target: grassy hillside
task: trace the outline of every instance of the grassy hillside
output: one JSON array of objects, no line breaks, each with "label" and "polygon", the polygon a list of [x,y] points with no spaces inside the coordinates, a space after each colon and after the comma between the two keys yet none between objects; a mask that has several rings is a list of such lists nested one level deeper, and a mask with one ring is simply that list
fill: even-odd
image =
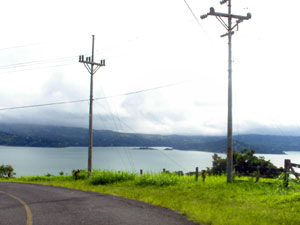
[{"label": "grassy hillside", "polygon": [[210,176],[206,178],[205,182],[200,181],[196,182],[194,177],[181,176],[164,174],[146,174],[142,176],[125,172],[121,173],[106,171],[95,171],[94,175],[92,179],[83,179],[75,180],[71,177],[26,177],[10,179],[1,179],[4,181],[27,182],[58,186],[89,191],[105,193],[143,201],[155,205],[166,207],[184,214],[191,220],[196,221],[203,225],[213,224],[214,225],[282,225],[296,225],[300,224],[300,185],[296,184],[292,184],[288,189],[284,188],[281,180],[268,180],[269,183],[262,183],[263,179],[259,183],[249,182],[235,182],[227,185],[225,176]]}]

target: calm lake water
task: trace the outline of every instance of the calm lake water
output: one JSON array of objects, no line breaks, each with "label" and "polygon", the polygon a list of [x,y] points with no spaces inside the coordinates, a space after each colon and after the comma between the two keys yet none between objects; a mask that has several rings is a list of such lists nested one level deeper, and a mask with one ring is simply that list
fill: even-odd
[{"label": "calm lake water", "polygon": [[[204,169],[212,166],[212,157],[213,153],[194,151],[164,150],[164,147],[154,148],[158,150],[141,150],[134,147],[93,147],[93,168],[114,170],[121,171],[138,171],[142,168],[144,171],[155,172],[162,171],[163,167],[171,171],[176,171],[181,170],[185,172],[194,171],[196,166],[200,169]],[[58,175],[61,170],[66,174],[71,174],[72,169],[83,169],[87,168],[88,147],[50,148],[20,147],[14,147],[0,146],[0,164],[9,164],[13,166],[17,176],[44,175],[48,173]],[[296,163],[300,163],[300,152],[287,152],[287,155],[257,155],[264,156],[267,160],[271,160],[275,165],[284,167],[284,159],[290,159]],[[225,157],[224,153],[218,155]]]}]

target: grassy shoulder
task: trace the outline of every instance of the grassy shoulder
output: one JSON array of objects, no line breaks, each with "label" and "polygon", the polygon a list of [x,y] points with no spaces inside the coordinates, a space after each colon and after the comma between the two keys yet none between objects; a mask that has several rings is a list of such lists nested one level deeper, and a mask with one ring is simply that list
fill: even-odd
[{"label": "grassy shoulder", "polygon": [[36,183],[46,185],[58,186],[88,191],[105,193],[143,201],[151,204],[169,208],[185,215],[191,220],[195,221],[201,224],[228,225],[279,224],[300,224],[300,185],[293,184],[287,189],[282,186],[282,181],[274,180],[268,180],[271,184],[263,183],[263,180],[257,183],[251,182],[234,182],[227,185],[225,176],[208,176],[204,182],[200,181],[196,182],[193,176],[182,176],[163,174],[145,174],[142,176],[136,174],[111,172],[109,171],[97,171],[94,175],[92,179],[88,179],[84,176],[77,180],[70,176],[63,176],[45,177],[47,176],[12,178],[8,179],[0,178],[0,181]]}]

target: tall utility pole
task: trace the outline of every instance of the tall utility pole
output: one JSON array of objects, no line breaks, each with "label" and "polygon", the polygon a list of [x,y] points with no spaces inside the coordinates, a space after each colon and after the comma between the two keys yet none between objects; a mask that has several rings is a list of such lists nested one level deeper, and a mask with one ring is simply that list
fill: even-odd
[{"label": "tall utility pole", "polygon": [[[233,146],[232,125],[232,37],[235,27],[238,31],[239,24],[245,20],[249,20],[251,18],[251,14],[249,13],[245,16],[235,15],[231,13],[231,0],[222,0],[219,4],[223,4],[227,3],[228,7],[228,13],[221,13],[215,12],[214,8],[211,6],[209,13],[203,15],[199,18],[204,19],[208,16],[215,16],[227,31],[228,32],[220,37],[228,36],[228,111],[227,132],[227,181],[228,183],[232,182],[233,178],[233,149],[232,144]],[[224,17],[228,19],[227,25],[222,18]],[[232,26],[232,20],[235,19],[235,24],[236,25]]]},{"label": "tall utility pole", "polygon": [[[105,66],[105,60],[100,60],[100,63],[94,62],[94,35],[92,35],[92,56],[90,57],[86,57],[84,60],[84,55],[80,55],[79,58],[79,62],[84,64],[84,65],[90,74],[90,96],[89,115],[89,138],[88,157],[88,168],[89,178],[92,174],[92,157],[93,137],[93,75],[97,72],[100,67]],[[96,66],[96,68],[93,67]]]}]

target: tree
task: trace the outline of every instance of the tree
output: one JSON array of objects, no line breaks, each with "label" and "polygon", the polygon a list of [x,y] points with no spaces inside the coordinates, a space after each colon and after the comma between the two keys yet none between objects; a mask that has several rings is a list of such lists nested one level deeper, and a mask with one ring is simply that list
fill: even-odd
[{"label": "tree", "polygon": [[226,159],[221,158],[218,154],[214,153],[213,157],[212,155],[213,161],[212,163],[213,165],[211,169],[208,169],[208,173],[211,174],[216,175],[220,175],[226,172],[226,167],[227,163]]},{"label": "tree", "polygon": [[[239,153],[235,151],[233,153],[233,162],[236,175],[255,175],[258,171],[259,169],[260,174],[266,177],[275,177],[277,176],[281,173],[277,171],[277,167],[270,162],[265,160],[264,157],[260,157],[254,156],[255,152],[254,150],[245,148],[240,152],[242,153]],[[226,171],[226,159],[222,158],[219,155],[215,154],[212,156],[213,160],[213,167],[208,169],[208,173],[215,175],[220,175],[225,173]]]},{"label": "tree", "polygon": [[13,167],[10,165],[4,165],[4,164],[0,166],[0,177],[6,177],[8,178],[13,176],[14,175],[15,175]]}]

